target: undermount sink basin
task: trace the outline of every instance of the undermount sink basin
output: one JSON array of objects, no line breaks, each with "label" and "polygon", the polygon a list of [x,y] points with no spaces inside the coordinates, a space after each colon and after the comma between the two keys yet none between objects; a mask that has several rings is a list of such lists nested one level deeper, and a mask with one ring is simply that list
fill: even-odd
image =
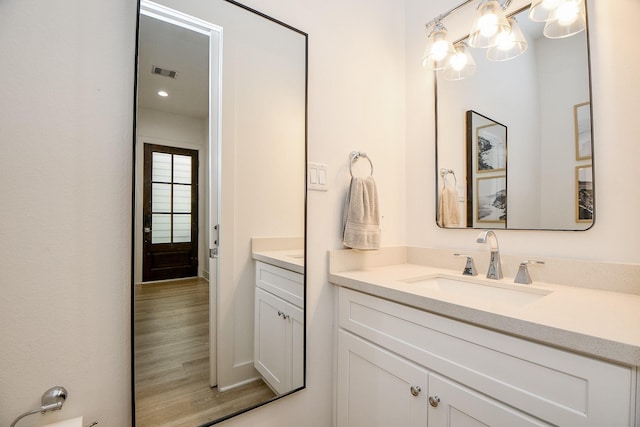
[{"label": "undermount sink basin", "polygon": [[513,285],[500,282],[493,283],[489,283],[475,279],[460,280],[448,277],[425,277],[402,280],[404,282],[446,295],[477,299],[493,303],[499,303],[505,305],[522,306],[538,300],[550,294],[553,291],[534,288],[523,285]]}]

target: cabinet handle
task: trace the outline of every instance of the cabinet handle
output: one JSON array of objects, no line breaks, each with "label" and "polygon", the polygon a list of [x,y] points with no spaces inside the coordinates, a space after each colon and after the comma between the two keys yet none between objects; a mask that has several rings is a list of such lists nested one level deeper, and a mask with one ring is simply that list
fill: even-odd
[{"label": "cabinet handle", "polygon": [[419,386],[411,386],[410,390],[412,395],[414,396],[418,396],[419,395],[421,391],[421,387]]},{"label": "cabinet handle", "polygon": [[438,405],[440,402],[440,398],[437,396],[430,396],[428,399],[430,405],[435,408],[436,407],[438,407]]}]

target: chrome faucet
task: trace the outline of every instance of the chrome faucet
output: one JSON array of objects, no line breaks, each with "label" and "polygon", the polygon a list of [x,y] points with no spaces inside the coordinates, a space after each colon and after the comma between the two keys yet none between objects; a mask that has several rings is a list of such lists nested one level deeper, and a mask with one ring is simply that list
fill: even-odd
[{"label": "chrome faucet", "polygon": [[464,275],[471,276],[477,276],[477,271],[473,258],[469,255],[458,253],[454,253],[454,256],[462,257],[466,257],[466,263],[462,274]]},{"label": "chrome faucet", "polygon": [[531,260],[526,260],[520,263],[518,271],[514,280],[514,283],[527,284],[531,284],[532,280],[527,268],[527,265],[532,264],[545,264],[545,261]]},{"label": "chrome faucet", "polygon": [[477,239],[477,243],[489,243],[491,253],[489,266],[486,277],[490,279],[498,280],[503,278],[500,259],[497,237],[492,230],[484,230],[478,235]]}]

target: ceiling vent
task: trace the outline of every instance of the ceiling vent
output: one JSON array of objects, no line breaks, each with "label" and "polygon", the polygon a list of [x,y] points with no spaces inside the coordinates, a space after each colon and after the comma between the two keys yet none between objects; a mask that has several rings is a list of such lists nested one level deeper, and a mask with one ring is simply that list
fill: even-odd
[{"label": "ceiling vent", "polygon": [[171,78],[176,79],[178,75],[178,72],[161,68],[154,65],[153,67],[152,65],[152,74],[154,74],[162,76]]}]

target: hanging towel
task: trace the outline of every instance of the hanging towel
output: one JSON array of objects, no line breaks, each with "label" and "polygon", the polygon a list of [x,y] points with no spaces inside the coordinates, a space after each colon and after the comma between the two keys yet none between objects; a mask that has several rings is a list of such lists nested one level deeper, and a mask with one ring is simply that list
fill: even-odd
[{"label": "hanging towel", "polygon": [[347,196],[343,218],[343,242],[345,246],[355,249],[362,249],[366,250],[379,249],[380,245],[380,223],[378,198],[376,184],[372,176],[363,178],[359,177],[352,177],[350,188]]},{"label": "hanging towel", "polygon": [[448,185],[444,185],[440,195],[438,210],[439,214],[438,223],[441,227],[457,226],[460,225],[460,219],[458,203],[458,193],[454,186]]}]

